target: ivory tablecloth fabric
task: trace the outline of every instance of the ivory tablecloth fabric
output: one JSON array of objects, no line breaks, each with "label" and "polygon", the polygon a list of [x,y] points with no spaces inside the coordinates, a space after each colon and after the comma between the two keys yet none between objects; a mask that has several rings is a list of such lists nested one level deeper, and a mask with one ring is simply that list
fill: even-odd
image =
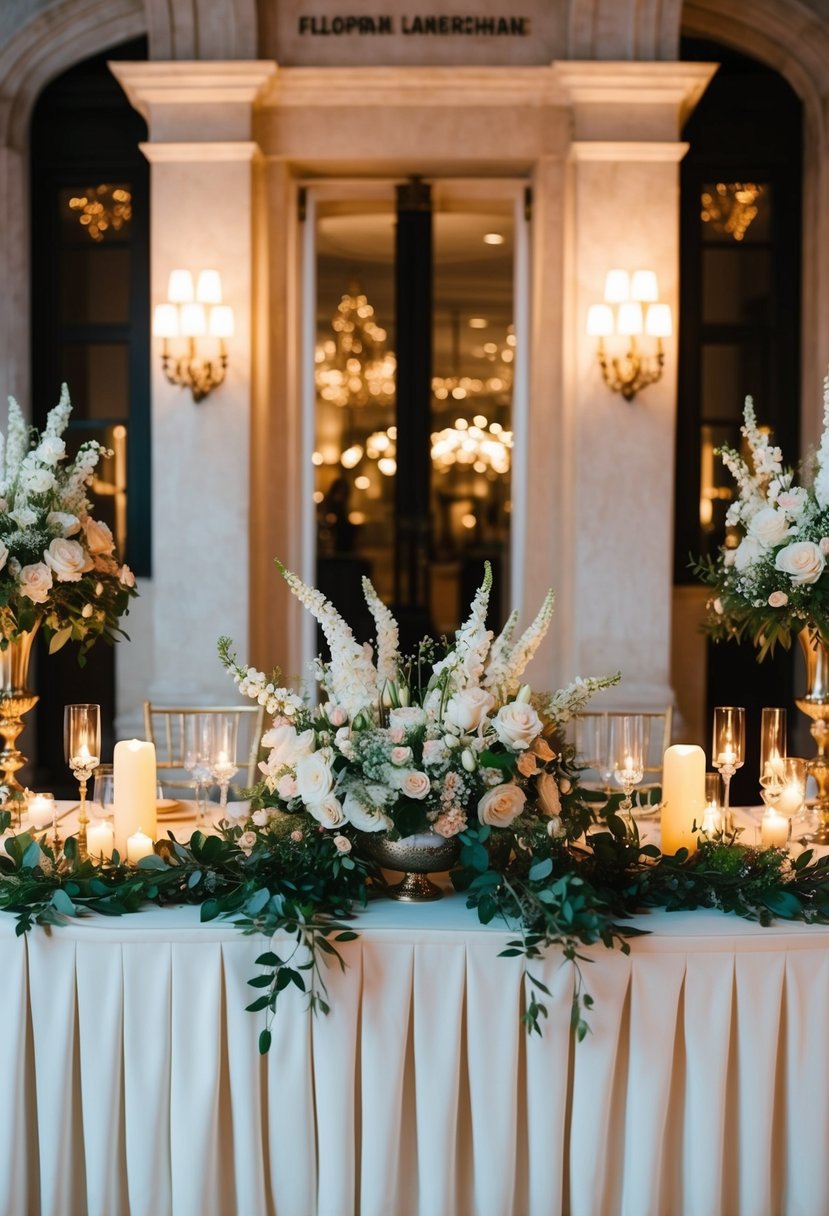
[{"label": "ivory tablecloth fabric", "polygon": [[589,1038],[576,1046],[568,1029],[573,970],[552,953],[536,970],[555,993],[543,1037],[528,1038],[521,1026],[522,961],[497,957],[509,934],[480,926],[455,896],[433,906],[374,905],[360,921],[361,938],[343,947],[348,969],[330,969],[331,1016],[309,1019],[293,991],[275,1022],[270,1056],[256,1054],[261,1018],[244,1012],[261,943],[221,924],[199,925],[197,908],[154,909],[115,921],[97,917],[17,940],[12,917],[0,916],[0,961],[5,1097],[0,1106],[0,1211],[7,1216],[120,1216],[317,1216],[649,1216],[825,1216],[829,1207],[829,930],[780,924],[767,930],[711,911],[639,918],[654,934],[634,941],[630,958],[597,947],[584,978],[595,999]]}]

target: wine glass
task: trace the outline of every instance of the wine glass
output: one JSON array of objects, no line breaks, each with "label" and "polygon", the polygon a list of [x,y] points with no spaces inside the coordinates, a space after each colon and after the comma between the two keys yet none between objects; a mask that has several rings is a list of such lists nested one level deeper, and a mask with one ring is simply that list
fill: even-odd
[{"label": "wine glass", "polygon": [[609,796],[612,769],[609,763],[608,742],[608,717],[606,713],[598,712],[588,712],[575,718],[575,746],[577,754],[586,767],[597,774],[603,786],[605,794]]},{"label": "wine glass", "polygon": [[766,806],[778,816],[791,822],[801,814],[806,797],[807,762],[801,758],[786,757],[779,760],[774,769],[770,769],[761,782],[761,796]]},{"label": "wine glass", "polygon": [[100,706],[95,704],[73,704],[65,706],[64,719],[64,747],[66,760],[79,785],[79,815],[78,848],[79,855],[83,860],[87,855],[87,836],[86,831],[89,820],[86,807],[86,792],[88,779],[99,765],[101,746]]},{"label": "wine glass", "polygon": [[623,817],[628,825],[632,827],[632,790],[642,781],[644,773],[644,720],[641,714],[620,714],[611,715],[609,727],[609,752],[613,775],[624,791],[624,798],[619,808],[619,812]]},{"label": "wine glass", "polygon": [[743,766],[745,759],[745,709],[741,707],[715,707],[714,713],[712,755],[712,764],[721,774],[724,785],[723,828],[724,832],[730,832],[732,828],[730,809],[730,782],[736,771]]},{"label": "wine glass", "polygon": [[213,778],[213,715],[205,713],[193,713],[185,718],[184,768],[191,776],[195,794],[197,818],[201,821],[206,815],[207,785]]},{"label": "wine glass", "polygon": [[228,787],[231,779],[239,769],[236,761],[239,715],[235,713],[220,712],[213,714],[212,755],[212,763],[211,774],[218,784],[220,791],[220,806],[223,810],[227,804]]},{"label": "wine glass", "polygon": [[89,806],[91,818],[107,821],[112,821],[114,817],[114,775],[113,764],[100,764],[94,772],[93,799]]}]

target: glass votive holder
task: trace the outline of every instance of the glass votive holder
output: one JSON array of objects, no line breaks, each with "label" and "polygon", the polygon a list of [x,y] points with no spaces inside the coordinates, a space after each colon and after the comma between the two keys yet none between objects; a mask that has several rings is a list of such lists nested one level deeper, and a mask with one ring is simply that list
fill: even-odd
[{"label": "glass votive holder", "polygon": [[724,820],[720,797],[720,784],[721,780],[719,772],[706,772],[705,777],[705,805],[703,813],[702,833],[710,838],[722,833],[724,826]]},{"label": "glass votive holder", "polygon": [[47,831],[53,824],[55,817],[56,806],[54,794],[46,792],[31,794],[28,803],[28,811],[29,827],[37,832]]},{"label": "glass votive holder", "polygon": [[111,821],[114,816],[114,772],[112,764],[101,764],[94,770],[93,798],[89,806],[89,814],[92,819]]},{"label": "glass votive holder", "polygon": [[792,821],[790,816],[782,814],[772,807],[767,807],[763,814],[760,829],[761,848],[778,848],[785,849],[788,845],[791,834]]}]

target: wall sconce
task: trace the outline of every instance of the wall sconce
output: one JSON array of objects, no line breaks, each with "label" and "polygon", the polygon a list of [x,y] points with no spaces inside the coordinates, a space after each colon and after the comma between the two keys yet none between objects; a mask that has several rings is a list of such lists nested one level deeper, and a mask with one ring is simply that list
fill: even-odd
[{"label": "wall sconce", "polygon": [[[224,340],[234,334],[233,308],[222,303],[221,275],[215,270],[201,270],[195,289],[191,272],[177,268],[171,272],[168,288],[168,302],[156,305],[153,318],[153,335],[162,338],[162,368],[167,379],[173,385],[189,388],[195,402],[199,402],[224,380],[228,361]],[[170,342],[178,343],[179,349],[175,354],[170,347]],[[212,344],[212,353],[205,349],[205,343]]]},{"label": "wall sconce", "polygon": [[[605,382],[612,391],[621,393],[625,400],[631,401],[640,390],[659,380],[663,372],[664,358],[662,339],[672,335],[671,306],[658,302],[657,278],[653,271],[637,270],[631,276],[626,270],[614,269],[607,273],[604,297],[606,303],[593,305],[588,309],[587,334],[598,338],[597,355]],[[626,350],[610,356],[605,349],[604,339],[616,335],[628,339]],[[645,353],[636,342],[643,334],[656,340],[653,353]]]}]

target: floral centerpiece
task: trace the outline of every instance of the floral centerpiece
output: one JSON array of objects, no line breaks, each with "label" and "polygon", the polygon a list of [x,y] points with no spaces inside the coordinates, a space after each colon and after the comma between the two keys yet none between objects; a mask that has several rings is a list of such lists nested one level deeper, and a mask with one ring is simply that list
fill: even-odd
[{"label": "floral centerpiece", "polygon": [[[596,692],[620,678],[578,679],[556,694],[534,694],[521,677],[547,631],[553,610],[553,595],[548,593],[533,623],[515,640],[516,612],[496,639],[486,625],[492,574],[487,564],[484,581],[474,597],[469,616],[450,644],[442,647],[427,638],[411,656],[399,653],[397,623],[367,578],[363,580],[364,595],[377,629],[376,654],[356,641],[350,628],[324,596],[284,569],[287,585],[319,622],[330,649],[330,662],[317,661],[317,675],[326,698],[318,708],[310,710],[294,692],[274,684],[261,672],[237,665],[224,638],[221,651],[242,693],[265,705],[274,722],[261,741],[266,751],[247,829],[251,848],[260,833],[284,830],[286,816],[301,815],[340,835],[348,827],[365,834],[384,833],[393,839],[427,833],[450,840],[476,824],[499,830],[542,817],[550,834],[563,834],[562,805],[576,798],[576,780],[567,763],[559,730]],[[343,848],[350,848],[350,837],[340,836]]]},{"label": "floral centerpiece", "polygon": [[135,592],[135,579],[130,569],[117,560],[113,535],[105,522],[94,519],[88,494],[97,464],[108,452],[95,440],[84,441],[73,461],[67,461],[63,435],[72,411],[68,391],[64,384],[59,404],[50,411],[42,435],[28,426],[17,403],[10,398],[7,436],[0,435],[0,650],[41,625],[52,653],[71,640],[80,643],[80,659],[101,635],[112,641],[118,632],[118,622]]},{"label": "floral centerpiece", "polygon": [[825,642],[829,642],[829,452],[829,376],[824,384],[824,427],[816,457],[814,477],[810,484],[797,484],[793,469],[784,467],[781,450],[757,424],[752,398],[746,398],[742,431],[748,459],[726,445],[719,452],[737,484],[738,494],[727,511],[726,522],[731,531],[717,558],[695,564],[697,572],[713,590],[706,627],[715,639],[751,639],[761,660],[779,643],[788,648],[793,637],[807,626]]}]

